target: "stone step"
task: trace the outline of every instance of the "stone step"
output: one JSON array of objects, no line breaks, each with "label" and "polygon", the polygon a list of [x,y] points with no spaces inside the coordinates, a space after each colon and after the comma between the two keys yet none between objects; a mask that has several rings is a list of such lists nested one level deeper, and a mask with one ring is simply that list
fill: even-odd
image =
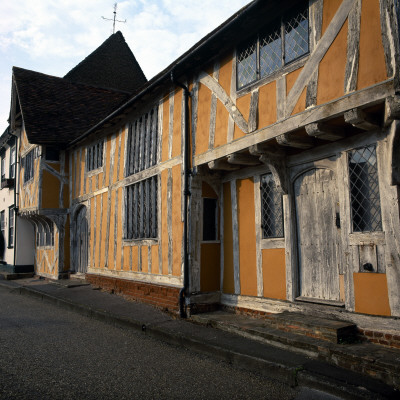
[{"label": "stone step", "polygon": [[267,316],[265,321],[267,322],[276,328],[283,331],[289,331],[296,334],[315,338],[335,343],[342,343],[354,341],[357,334],[357,329],[356,325],[348,322],[317,317],[291,312],[284,312],[277,314],[272,314]]},{"label": "stone step", "polygon": [[20,273],[14,273],[4,272],[0,272],[0,279],[7,280],[11,280],[24,279],[31,278],[34,276],[34,272]]}]

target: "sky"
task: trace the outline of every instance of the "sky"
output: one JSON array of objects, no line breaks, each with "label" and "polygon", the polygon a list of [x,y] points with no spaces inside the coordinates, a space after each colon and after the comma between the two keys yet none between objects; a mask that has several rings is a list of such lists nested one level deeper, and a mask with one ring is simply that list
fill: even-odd
[{"label": "sky", "polygon": [[[10,104],[12,67],[15,66],[56,76],[62,77],[70,70],[104,42],[112,33],[112,21],[106,21],[100,17],[113,18],[115,0],[2,0],[0,4],[1,21],[0,26],[0,135],[7,129]],[[176,59],[204,36],[252,0],[122,0],[117,2],[117,19],[122,20],[126,19],[126,23],[116,23],[116,30],[120,30],[148,79],[150,79]]]}]

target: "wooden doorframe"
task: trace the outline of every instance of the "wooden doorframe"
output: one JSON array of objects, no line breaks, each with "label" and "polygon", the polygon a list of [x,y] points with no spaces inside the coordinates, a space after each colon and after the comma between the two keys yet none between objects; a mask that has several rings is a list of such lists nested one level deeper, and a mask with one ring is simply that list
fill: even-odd
[{"label": "wooden doorframe", "polygon": [[89,265],[89,239],[90,235],[89,222],[87,217],[89,209],[86,204],[79,204],[75,209],[72,214],[72,220],[73,222],[71,228],[72,257],[71,258],[73,261],[71,270],[77,272],[83,272],[79,271],[80,267],[80,258],[81,254],[80,243],[80,238],[79,231],[80,233],[80,228],[78,219],[83,211],[85,212],[85,217],[87,225],[86,239],[87,251],[86,257],[87,261],[86,266],[84,273],[86,272]]}]

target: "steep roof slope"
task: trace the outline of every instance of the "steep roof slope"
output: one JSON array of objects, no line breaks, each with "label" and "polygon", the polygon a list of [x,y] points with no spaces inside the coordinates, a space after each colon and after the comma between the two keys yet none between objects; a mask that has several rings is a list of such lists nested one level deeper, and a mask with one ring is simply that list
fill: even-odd
[{"label": "steep roof slope", "polygon": [[73,82],[126,91],[134,92],[147,82],[147,80],[142,70],[120,31],[112,35],[101,45],[81,62],[65,75],[64,78]]},{"label": "steep roof slope", "polygon": [[70,82],[64,79],[16,67],[13,67],[13,75],[25,127],[29,142],[37,144],[49,144],[63,146],[67,144],[107,116],[129,98],[129,93],[93,87],[87,85]]}]

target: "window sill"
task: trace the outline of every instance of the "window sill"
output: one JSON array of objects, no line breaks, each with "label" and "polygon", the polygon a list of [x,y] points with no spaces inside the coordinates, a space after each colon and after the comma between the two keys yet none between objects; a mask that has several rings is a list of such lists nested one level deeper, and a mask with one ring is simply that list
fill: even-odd
[{"label": "window sill", "polygon": [[285,238],[266,238],[261,240],[261,249],[268,249],[285,248]]}]

